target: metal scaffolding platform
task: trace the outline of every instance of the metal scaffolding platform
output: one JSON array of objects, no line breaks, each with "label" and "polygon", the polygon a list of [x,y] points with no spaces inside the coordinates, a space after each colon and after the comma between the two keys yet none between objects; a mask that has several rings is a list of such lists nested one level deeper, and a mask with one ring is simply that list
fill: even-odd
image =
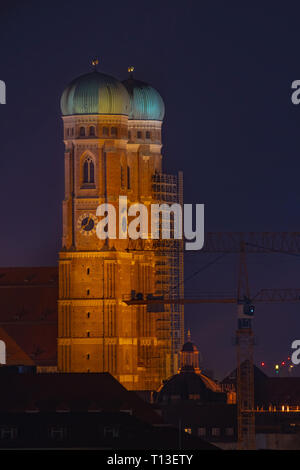
[{"label": "metal scaffolding platform", "polygon": [[[156,275],[155,295],[173,299],[184,297],[184,286],[183,245],[183,240],[173,239],[174,231],[174,225],[171,217],[171,239],[163,239],[155,240],[154,244],[156,249],[155,255]],[[184,306],[177,304],[165,305],[165,309],[163,322],[165,326],[164,331],[171,340],[170,374],[177,373],[179,366],[179,353],[184,341]],[[160,204],[166,204],[170,205],[176,203],[183,206],[183,175],[180,171],[178,175],[174,175],[161,173],[153,175],[152,180],[152,184],[153,198]]]}]

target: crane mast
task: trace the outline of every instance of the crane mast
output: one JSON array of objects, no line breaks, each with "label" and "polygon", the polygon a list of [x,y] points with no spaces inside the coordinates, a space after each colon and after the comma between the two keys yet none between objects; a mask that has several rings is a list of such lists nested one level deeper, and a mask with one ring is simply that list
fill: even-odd
[{"label": "crane mast", "polygon": [[237,398],[238,450],[255,450],[255,425],[254,402],[254,364],[253,355],[254,339],[252,325],[252,319],[254,312],[254,308],[251,304],[246,259],[245,243],[242,241],[240,245],[239,270],[237,300],[237,320],[236,341],[237,363],[236,376]]}]

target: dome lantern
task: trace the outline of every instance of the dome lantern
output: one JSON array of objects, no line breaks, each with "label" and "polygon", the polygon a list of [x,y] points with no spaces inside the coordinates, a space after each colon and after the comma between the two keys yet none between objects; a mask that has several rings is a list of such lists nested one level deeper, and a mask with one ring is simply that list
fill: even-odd
[{"label": "dome lantern", "polygon": [[184,344],[180,353],[180,363],[181,365],[180,372],[187,371],[193,371],[197,373],[200,373],[199,364],[199,353],[198,349],[194,343],[192,343],[190,330],[188,330],[187,337],[187,342]]}]

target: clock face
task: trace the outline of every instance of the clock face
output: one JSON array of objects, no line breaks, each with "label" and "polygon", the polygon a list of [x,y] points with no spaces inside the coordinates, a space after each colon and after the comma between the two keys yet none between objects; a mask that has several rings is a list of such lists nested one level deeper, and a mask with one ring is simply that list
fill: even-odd
[{"label": "clock face", "polygon": [[77,225],[80,232],[81,233],[86,236],[94,234],[96,230],[97,219],[95,215],[89,213],[85,213],[80,216],[79,216]]}]

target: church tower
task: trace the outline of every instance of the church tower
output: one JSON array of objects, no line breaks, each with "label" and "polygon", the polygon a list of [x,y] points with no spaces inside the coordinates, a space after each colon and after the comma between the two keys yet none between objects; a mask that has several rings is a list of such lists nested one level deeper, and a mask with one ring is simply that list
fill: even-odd
[{"label": "church tower", "polygon": [[[159,278],[157,265],[163,258],[168,267],[171,257],[164,258],[163,248],[155,246],[153,240],[118,239],[119,196],[126,196],[128,205],[139,202],[147,206],[159,200],[154,187],[155,178],[162,174],[161,129],[164,112],[164,104],[158,92],[146,83],[135,80],[132,75],[123,83],[108,75],[99,72],[94,63],[94,70],[73,80],[64,91],[61,100],[64,129],[65,159],[65,195],[63,203],[63,226],[62,249],[59,255],[58,358],[58,369],[63,372],[109,372],[128,389],[156,389],[165,378],[172,373],[176,358],[173,336],[180,342],[182,325],[174,329],[171,309],[149,313],[146,306],[129,306],[123,301],[135,292],[145,295],[162,292],[156,287]],[[117,239],[100,240],[95,233],[99,219],[96,215],[97,206],[104,203],[114,204],[117,216]],[[171,266],[165,280],[164,292],[168,292],[173,279]],[[180,185],[175,177],[172,190],[177,192]],[[179,313],[181,323],[183,319],[183,312]]]}]

